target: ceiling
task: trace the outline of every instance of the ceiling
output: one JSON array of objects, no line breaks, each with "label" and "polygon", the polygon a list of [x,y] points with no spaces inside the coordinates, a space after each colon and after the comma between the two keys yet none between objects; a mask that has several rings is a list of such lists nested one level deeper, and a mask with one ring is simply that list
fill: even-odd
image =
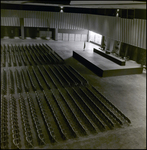
[{"label": "ceiling", "polygon": [[67,7],[90,8],[95,8],[112,9],[146,9],[146,1],[97,1],[82,1],[62,0],[41,0],[29,0],[27,1],[1,1],[1,3],[8,4],[17,4],[28,5],[32,5],[49,6],[60,6]]}]

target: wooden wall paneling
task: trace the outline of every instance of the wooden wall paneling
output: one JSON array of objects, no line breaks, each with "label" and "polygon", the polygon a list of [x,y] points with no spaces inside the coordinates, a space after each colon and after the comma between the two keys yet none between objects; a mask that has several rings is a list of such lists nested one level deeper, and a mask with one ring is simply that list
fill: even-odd
[{"label": "wooden wall paneling", "polygon": [[[73,27],[73,29],[76,29],[76,24],[75,26],[76,21],[75,23],[76,19],[75,20],[76,17],[74,17],[78,14],[73,15],[75,14],[72,14],[73,18],[72,16],[73,21],[72,19]],[[77,18],[77,19],[78,19],[79,18]]]},{"label": "wooden wall paneling", "polygon": [[[19,21],[15,18],[25,18],[25,22],[25,26],[32,27],[39,27],[37,26],[44,27],[48,27],[47,19],[49,16],[50,24],[50,28],[59,28],[57,27],[68,29],[82,29],[80,28],[88,29],[108,37],[112,37],[112,39],[119,40],[135,46],[138,46],[145,49],[146,47],[146,20],[136,19],[131,20],[118,17],[102,16],[99,15],[81,14],[63,13],[63,14],[55,12],[43,12],[35,11],[15,10],[7,10],[1,9],[1,25],[8,26],[20,26]],[[35,19],[39,19],[39,24],[38,21],[38,20]],[[114,27],[112,28],[115,24],[115,29]],[[141,39],[138,41],[139,37]],[[29,21],[28,24],[26,21]],[[33,18],[33,20],[29,19]]]},{"label": "wooden wall paneling", "polygon": [[118,18],[118,38],[117,38],[120,42],[121,40],[121,18]]},{"label": "wooden wall paneling", "polygon": [[119,37],[118,39],[119,35],[118,29],[119,25],[118,20],[119,17],[115,17],[117,18],[114,18],[114,40],[118,40],[119,42]]},{"label": "wooden wall paneling", "polygon": [[71,20],[71,15],[72,14],[68,13],[68,29],[72,29],[72,28],[71,25],[72,27]]},{"label": "wooden wall paneling", "polygon": [[[79,14],[76,14],[76,16],[74,16],[74,29],[78,30],[76,29],[78,29],[77,25],[79,24],[77,23],[79,19]],[[77,19],[76,17],[77,15]]]},{"label": "wooden wall paneling", "polygon": [[[113,40],[113,28],[112,23],[113,25],[111,18],[113,17],[109,17],[107,23],[107,33],[108,37],[112,38],[110,37],[112,37]],[[110,44],[111,44],[111,43],[110,42]]]},{"label": "wooden wall paneling", "polygon": [[74,29],[73,19],[73,15],[71,13],[70,16],[71,16],[70,23],[71,21],[70,27],[71,25],[70,29]]},{"label": "wooden wall paneling", "polygon": [[74,41],[74,35],[76,34],[69,34],[69,41]]},{"label": "wooden wall paneling", "polygon": [[51,28],[54,28],[54,20],[55,18],[53,16],[53,12],[51,12]]},{"label": "wooden wall paneling", "polygon": [[129,38],[128,42],[129,44],[133,43],[131,41],[131,34],[132,30],[131,29],[132,23],[132,19],[127,20],[129,21],[128,28],[128,40]]},{"label": "wooden wall paneling", "polygon": [[62,37],[62,33],[58,33],[58,40],[63,40]]},{"label": "wooden wall paneling", "polygon": [[66,13],[65,17],[66,16],[65,22],[66,26],[66,29],[69,29],[69,21],[70,17],[69,19],[69,13]]},{"label": "wooden wall paneling", "polygon": [[51,29],[52,27],[52,21],[53,23],[52,18],[52,12],[51,12],[47,14],[49,15],[48,16],[50,27]]},{"label": "wooden wall paneling", "polygon": [[134,30],[134,20],[135,19],[131,20],[131,27],[130,34],[131,42],[130,42],[133,46],[134,44],[134,36],[135,38],[134,33],[135,35]]},{"label": "wooden wall paneling", "polygon": [[[113,33],[112,35],[114,36],[112,36],[113,40],[116,40],[116,35],[117,35],[116,31],[117,29],[117,25],[116,18],[112,17],[113,21],[112,19],[112,27],[113,31],[112,29]],[[110,29],[110,31],[111,31],[111,30]]]},{"label": "wooden wall paneling", "polygon": [[85,15],[81,14],[80,15],[80,22],[79,20],[80,25],[80,29],[83,29],[83,24],[85,24]]},{"label": "wooden wall paneling", "polygon": [[98,27],[97,32],[100,34],[102,34],[103,28],[103,24],[102,17],[100,15],[98,18]]},{"label": "wooden wall paneling", "polygon": [[132,19],[127,19],[127,23],[126,21],[127,25],[127,40],[126,41],[130,44],[131,44],[130,41],[130,35],[129,37],[130,29],[130,20]]},{"label": "wooden wall paneling", "polygon": [[138,46],[139,34],[139,20],[137,18],[136,23],[136,31],[135,42],[135,46]]},{"label": "wooden wall paneling", "polygon": [[129,19],[129,31],[128,35],[129,39],[128,43],[131,44],[132,43],[131,39],[133,38],[131,38],[132,28],[131,30],[132,26],[132,20],[134,19]]},{"label": "wooden wall paneling", "polygon": [[142,33],[143,29],[144,26],[143,25],[143,20],[140,19],[140,47],[143,48],[142,45],[142,39],[143,41],[142,37],[143,31]]},{"label": "wooden wall paneling", "polygon": [[126,44],[126,36],[127,32],[126,25],[126,19],[123,19],[123,23],[124,21],[123,26],[123,40]]},{"label": "wooden wall paneling", "polygon": [[139,36],[140,30],[140,22],[138,18],[137,20],[137,24],[136,27],[137,25],[137,30],[136,41],[136,45],[134,46],[138,46],[139,44],[139,38],[140,34]]},{"label": "wooden wall paneling", "polygon": [[61,21],[62,25],[61,23],[61,28],[64,29],[64,28],[67,29],[66,22],[66,14],[61,13]]},{"label": "wooden wall paneling", "polygon": [[52,19],[53,23],[52,24],[52,28],[56,27],[55,26],[55,22],[54,13],[52,13]]},{"label": "wooden wall paneling", "polygon": [[73,25],[73,29],[76,29],[75,21],[76,21],[75,17],[76,13],[75,15],[73,14],[72,13],[73,17],[72,16],[73,20],[72,21]]},{"label": "wooden wall paneling", "polygon": [[17,19],[13,17],[13,26],[17,26]]},{"label": "wooden wall paneling", "polygon": [[53,28],[55,28],[55,20],[54,13],[52,13],[53,21]]},{"label": "wooden wall paneling", "polygon": [[131,34],[132,38],[131,36],[132,40],[132,45],[135,45],[135,41],[136,37],[135,39],[136,34],[135,31],[136,33],[135,23],[135,19],[133,19],[132,24],[132,30]]},{"label": "wooden wall paneling", "polygon": [[125,37],[125,41],[127,44],[128,38],[128,19],[125,19],[125,30],[126,28]]},{"label": "wooden wall paneling", "polygon": [[142,46],[145,50],[146,48],[146,20],[142,21],[144,22],[143,35],[143,42]]},{"label": "wooden wall paneling", "polygon": [[65,29],[68,29],[68,14],[66,12],[64,15],[64,23]]},{"label": "wooden wall paneling", "polygon": [[120,19],[119,21],[120,23],[120,27],[119,25],[120,29],[120,41],[124,42],[122,40],[122,19]]},{"label": "wooden wall paneling", "polygon": [[12,26],[15,26],[15,19],[14,18],[15,17],[11,18],[11,22]]},{"label": "wooden wall paneling", "polygon": [[8,17],[7,20],[7,24],[8,22],[7,26],[10,26],[11,24],[11,17]]},{"label": "wooden wall paneling", "polygon": [[61,28],[64,29],[64,28],[67,29],[66,24],[66,15],[62,13],[60,14],[61,18],[61,22],[60,20],[61,24]]},{"label": "wooden wall paneling", "polygon": [[87,39],[87,34],[81,34],[81,41],[85,41],[86,43]]},{"label": "wooden wall paneling", "polygon": [[142,38],[141,40],[141,31],[143,28],[142,29],[142,24],[141,19],[139,19],[138,26],[138,39],[137,43],[138,41],[137,45],[138,47],[142,47],[141,42]]},{"label": "wooden wall paneling", "polygon": [[10,19],[10,25],[13,26],[14,26],[14,18],[12,17],[8,18]]},{"label": "wooden wall paneling", "polygon": [[83,17],[85,17],[81,14],[79,14],[79,18],[77,19],[80,20],[76,23],[78,23],[77,26],[79,30],[82,29],[82,24],[84,20]]},{"label": "wooden wall paneling", "polygon": [[143,48],[143,35],[144,29],[143,31],[144,27],[144,20],[141,20],[141,28],[143,29],[141,29],[140,42],[141,47]]},{"label": "wooden wall paneling", "polygon": [[56,28],[59,28],[59,25],[61,29],[63,24],[61,23],[63,23],[62,16],[60,16],[64,13],[61,14],[61,13],[56,14],[58,15],[57,26]]},{"label": "wooden wall paneling", "polygon": [[56,12],[55,15],[55,28],[58,28],[59,26],[59,22],[60,18],[59,13]]},{"label": "wooden wall paneling", "polygon": [[5,17],[1,17],[1,26],[5,26]]},{"label": "wooden wall paneling", "polygon": [[67,29],[66,24],[66,15],[63,13],[61,13],[61,28],[64,29],[64,28]]},{"label": "wooden wall paneling", "polygon": [[121,37],[122,37],[121,41],[124,42],[124,33],[122,32],[126,32],[124,30],[124,19],[121,19]]},{"label": "wooden wall paneling", "polygon": [[3,26],[7,26],[6,19],[6,17],[0,17],[4,19],[1,19],[2,23]]},{"label": "wooden wall paneling", "polygon": [[104,35],[108,37],[107,30],[108,32],[108,20],[104,15],[104,23],[105,27],[104,30]]},{"label": "wooden wall paneling", "polygon": [[[111,17],[111,21],[109,31],[109,35],[111,39],[111,36],[114,42],[115,39],[115,33],[116,27],[115,18],[113,17]],[[114,43],[113,42],[113,44],[114,44]]]},{"label": "wooden wall paneling", "polygon": [[76,34],[76,40],[79,41],[80,41],[80,36],[81,38],[80,34]]},{"label": "wooden wall paneling", "polygon": [[9,17],[5,17],[5,25],[8,26],[8,19],[7,18]]},{"label": "wooden wall paneling", "polygon": [[142,48],[146,49],[146,20],[142,20],[142,27],[143,25],[142,34],[142,45],[141,43],[142,47]]},{"label": "wooden wall paneling", "polygon": [[127,43],[126,42],[125,37],[126,33],[126,29],[125,25],[127,25],[125,23],[126,19],[123,19],[123,32],[122,30],[123,38],[123,42]]},{"label": "wooden wall paneling", "polygon": [[68,41],[68,33],[63,33],[63,41]]},{"label": "wooden wall paneling", "polygon": [[29,18],[30,20],[30,27],[34,27],[34,19],[33,18]]},{"label": "wooden wall paneling", "polygon": [[66,27],[68,30],[70,26],[69,26],[70,14],[68,13],[66,13]]},{"label": "wooden wall paneling", "polygon": [[103,30],[102,31],[104,36],[108,35],[106,33],[107,28],[106,30],[107,26],[107,23],[104,17],[103,20]]},{"label": "wooden wall paneling", "polygon": [[137,24],[138,26],[137,21],[138,20],[134,19],[134,30],[135,28],[134,35],[135,39],[134,40],[134,45],[137,46],[136,44],[137,42],[138,30]]},{"label": "wooden wall paneling", "polygon": [[69,13],[67,13],[66,12],[65,17],[66,15],[65,22],[66,29],[69,29],[69,22],[68,24],[69,20]]},{"label": "wooden wall paneling", "polygon": [[59,24],[59,21],[60,17],[59,13],[55,13],[55,19],[56,17],[55,22],[55,28],[58,28]]}]

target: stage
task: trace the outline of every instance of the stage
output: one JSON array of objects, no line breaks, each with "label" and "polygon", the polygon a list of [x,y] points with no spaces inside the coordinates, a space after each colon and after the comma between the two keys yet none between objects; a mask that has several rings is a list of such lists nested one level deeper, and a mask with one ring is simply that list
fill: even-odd
[{"label": "stage", "polygon": [[127,61],[126,60],[125,66],[121,66],[118,64],[98,54],[94,52],[82,51],[73,51],[73,57],[76,59],[85,66],[96,74],[101,77],[117,76],[124,75],[137,74],[141,74],[143,70],[143,67],[142,69],[141,64],[137,64],[136,62],[131,60]]}]

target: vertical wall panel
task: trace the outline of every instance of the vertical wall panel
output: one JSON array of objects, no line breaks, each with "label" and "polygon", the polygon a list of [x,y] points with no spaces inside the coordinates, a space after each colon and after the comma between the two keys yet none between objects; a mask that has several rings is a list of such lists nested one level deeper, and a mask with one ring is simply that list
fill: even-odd
[{"label": "vertical wall panel", "polygon": [[139,19],[138,26],[138,42],[137,46],[140,47],[141,47],[141,29],[142,31],[141,19]]},{"label": "vertical wall panel", "polygon": [[11,17],[1,17],[1,26],[20,26],[19,18]]},{"label": "vertical wall panel", "polygon": [[98,33],[113,39],[115,40],[119,40],[126,43],[146,49],[146,20],[137,19],[133,19],[133,20],[116,17],[104,16],[97,15],[83,14],[66,13],[50,12],[33,11],[17,10],[7,10],[1,9],[1,25],[4,26],[20,26],[20,23],[19,18],[24,18],[24,22],[25,26],[32,27],[48,27],[52,28],[73,29],[86,29],[91,30]]},{"label": "vertical wall panel", "polygon": [[143,43],[142,47],[146,49],[146,20],[144,20],[144,28],[143,29],[144,33],[143,31],[144,34],[143,39]]}]

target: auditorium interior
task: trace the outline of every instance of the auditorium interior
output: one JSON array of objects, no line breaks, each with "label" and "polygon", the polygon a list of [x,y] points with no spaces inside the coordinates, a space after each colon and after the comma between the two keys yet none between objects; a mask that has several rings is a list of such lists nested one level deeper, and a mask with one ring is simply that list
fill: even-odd
[{"label": "auditorium interior", "polygon": [[69,0],[65,1],[33,0],[27,1],[1,1],[1,149],[146,149],[146,1],[83,1]]}]

